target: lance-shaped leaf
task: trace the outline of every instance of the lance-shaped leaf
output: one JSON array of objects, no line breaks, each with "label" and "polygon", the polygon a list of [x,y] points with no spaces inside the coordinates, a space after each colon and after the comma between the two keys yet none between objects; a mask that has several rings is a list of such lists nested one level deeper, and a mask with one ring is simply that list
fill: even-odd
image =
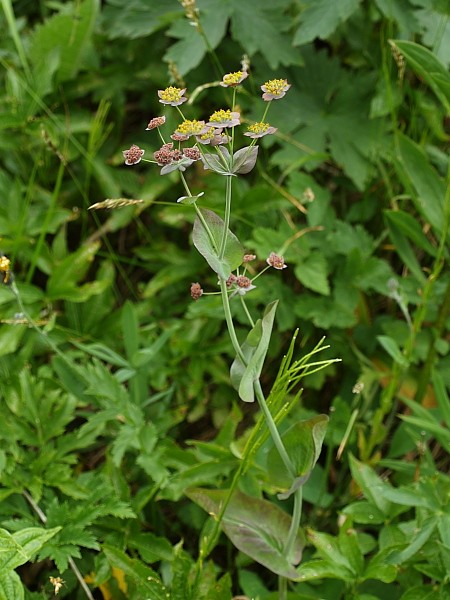
[{"label": "lance-shaped leaf", "polygon": [[284,432],[282,440],[295,472],[294,479],[284,465],[276,448],[272,448],[268,455],[268,469],[271,483],[284,493],[278,495],[278,499],[286,499],[297,489],[306,482],[318,459],[320,454],[328,422],[328,416],[321,414],[307,420],[303,420],[296,423]]},{"label": "lance-shaped leaf", "polygon": [[235,174],[246,174],[250,172],[254,167],[256,163],[258,152],[258,146],[248,146],[241,149],[235,152],[233,156],[232,171]]},{"label": "lance-shaped leaf", "polygon": [[259,379],[267,352],[273,326],[274,319],[278,301],[275,301],[267,306],[263,318],[258,321],[249,333],[246,340],[241,348],[247,364],[244,364],[239,356],[236,357],[231,367],[230,374],[232,385],[238,390],[240,398],[246,402],[254,402],[254,382]]},{"label": "lance-shaped leaf", "polygon": [[205,209],[200,209],[207,227],[207,230],[202,221],[197,217],[194,223],[193,232],[193,242],[198,251],[206,260],[212,269],[223,279],[227,279],[233,270],[242,264],[244,253],[244,249],[235,235],[229,229],[227,232],[227,237],[224,256],[221,260],[219,256],[219,250],[225,226],[223,221],[215,212]]},{"label": "lance-shaped leaf", "polygon": [[[233,494],[225,511],[221,525],[225,533],[237,548],[276,574],[292,579],[298,579],[296,570],[294,566],[300,563],[304,543],[299,530],[290,556],[285,556],[283,552],[291,523],[291,517],[284,511],[277,506],[268,501],[248,496],[236,490]],[[199,488],[195,488],[187,491],[188,497],[199,505],[210,514],[218,515],[222,505],[228,495],[228,490],[211,490]]]}]

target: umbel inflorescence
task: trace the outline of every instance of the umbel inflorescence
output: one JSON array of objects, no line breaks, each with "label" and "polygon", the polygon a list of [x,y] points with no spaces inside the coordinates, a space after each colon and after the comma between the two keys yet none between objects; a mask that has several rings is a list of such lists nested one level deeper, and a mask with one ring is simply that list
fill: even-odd
[{"label": "umbel inflorescence", "polygon": [[[277,129],[269,124],[266,119],[271,102],[283,98],[291,86],[286,79],[275,79],[268,81],[261,86],[262,99],[267,103],[261,120],[249,125],[243,135],[251,140],[249,145],[235,150],[235,128],[241,125],[241,115],[235,108],[236,89],[248,76],[247,71],[238,71],[224,75],[220,83],[222,87],[231,88],[233,93],[232,108],[219,108],[203,120],[185,118],[180,106],[187,101],[186,89],[170,86],[163,90],[158,91],[159,102],[164,105],[174,107],[179,113],[181,120],[168,139],[163,136],[162,129],[166,121],[166,116],[152,117],[148,123],[146,131],[157,130],[163,145],[153,153],[153,159],[144,158],[145,150],[134,144],[123,153],[126,165],[135,165],[142,161],[153,163],[161,168],[160,174],[164,175],[175,171],[179,172],[186,194],[177,200],[182,203],[193,205],[200,217],[197,201],[204,193],[192,194],[183,173],[190,166],[197,161],[201,161],[204,168],[229,178],[249,173],[255,165],[258,153],[257,140],[264,136],[276,133]],[[241,296],[256,287],[253,282],[261,273],[250,279],[247,275],[247,263],[255,256],[242,253],[243,271],[225,275],[223,279],[231,296]],[[284,258],[273,251],[266,260],[268,266],[279,270],[285,269]],[[204,293],[199,283],[193,283],[191,289],[191,296],[196,300]],[[229,222],[230,203],[226,202],[225,211],[225,223]],[[221,252],[217,249],[218,253],[223,255],[224,242]]]}]

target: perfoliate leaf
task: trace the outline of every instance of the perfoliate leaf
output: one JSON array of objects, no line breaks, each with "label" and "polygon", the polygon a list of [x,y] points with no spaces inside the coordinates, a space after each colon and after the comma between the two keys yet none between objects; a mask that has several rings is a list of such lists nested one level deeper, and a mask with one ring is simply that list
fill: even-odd
[{"label": "perfoliate leaf", "polygon": [[[297,535],[291,555],[286,558],[283,552],[292,518],[284,511],[277,506],[267,501],[248,496],[236,490],[233,494],[225,512],[222,522],[223,530],[237,548],[276,574],[292,579],[298,579],[294,566],[300,562],[304,543],[299,531]],[[218,515],[222,504],[228,496],[228,490],[213,490],[194,488],[187,492],[188,497],[199,505],[210,514]]]},{"label": "perfoliate leaf", "polygon": [[233,386],[238,389],[240,398],[246,402],[254,402],[254,384],[259,378],[261,374],[263,365],[270,341],[273,324],[278,301],[275,301],[267,306],[262,320],[258,320],[255,325],[249,333],[241,349],[248,363],[245,366],[238,355],[231,366],[230,375]]},{"label": "perfoliate leaf", "polygon": [[197,215],[193,229],[193,242],[198,251],[206,260],[212,269],[223,279],[227,279],[233,270],[242,264],[242,260],[244,255],[244,249],[235,235],[228,229],[225,251],[223,259],[219,258],[219,250],[224,230],[224,222],[215,212],[205,209],[200,209],[208,230],[204,225]]},{"label": "perfoliate leaf", "polygon": [[279,499],[286,499],[307,480],[319,457],[329,418],[325,415],[319,415],[310,419],[297,422],[283,433],[282,438],[283,443],[295,471],[294,479],[289,473],[284,465],[276,448],[272,447],[268,456],[268,469],[270,476],[270,482],[285,493],[279,495]]},{"label": "perfoliate leaf", "polygon": [[233,154],[233,158],[232,171],[235,174],[246,174],[250,172],[254,167],[256,163],[258,152],[259,147],[255,145],[242,148]]}]

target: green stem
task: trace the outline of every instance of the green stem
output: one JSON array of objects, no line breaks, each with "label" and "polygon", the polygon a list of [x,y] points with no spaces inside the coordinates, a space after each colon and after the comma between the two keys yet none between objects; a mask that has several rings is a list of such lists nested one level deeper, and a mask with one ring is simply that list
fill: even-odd
[{"label": "green stem", "polygon": [[280,575],[278,579],[278,596],[279,600],[287,600],[287,587],[288,579]]},{"label": "green stem", "polygon": [[18,54],[23,68],[27,78],[30,83],[32,78],[31,72],[26,55],[19,33],[18,33],[16,21],[12,5],[11,0],[1,0],[7,23],[9,28],[10,34],[13,40]]},{"label": "green stem", "polygon": [[[87,597],[90,600],[95,600],[90,590],[85,581],[83,576],[72,558],[69,558],[68,561],[71,569],[75,575]],[[43,524],[47,524],[47,517],[29,493],[25,490],[23,490],[23,496],[24,496]]]},{"label": "green stem", "polygon": [[255,325],[251,315],[247,307],[243,296],[239,296],[240,298],[241,304],[243,308],[249,322],[252,328],[255,326],[253,325]]},{"label": "green stem", "polygon": [[232,317],[229,299],[228,292],[225,280],[221,278],[220,283],[222,299],[223,308],[228,330],[234,350],[239,358],[246,367],[247,361],[242,351],[236,334]]},{"label": "green stem", "polygon": [[225,253],[230,220],[231,209],[232,187],[232,176],[226,176],[226,187],[225,204],[224,227],[221,242],[219,253],[219,260],[223,260]]},{"label": "green stem", "polygon": [[302,510],[303,490],[301,485],[294,493],[294,507],[293,511],[291,524],[288,535],[285,547],[283,553],[285,557],[289,560],[289,558],[292,553],[295,543],[300,525]]},{"label": "green stem", "polygon": [[288,471],[292,477],[295,477],[295,471],[282,441],[280,435],[268,406],[261,387],[260,381],[256,380],[254,383],[254,388],[258,403],[265,417],[267,426],[270,432],[274,444],[278,451],[282,461]]}]

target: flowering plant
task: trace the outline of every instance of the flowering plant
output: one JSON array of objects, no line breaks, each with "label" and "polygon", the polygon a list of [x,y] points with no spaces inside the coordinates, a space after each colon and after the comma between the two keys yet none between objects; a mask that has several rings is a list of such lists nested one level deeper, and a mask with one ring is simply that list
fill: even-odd
[{"label": "flowering plant", "polygon": [[[160,131],[166,120],[164,116],[157,116],[150,119],[146,130],[157,130],[163,145],[153,153],[153,159],[144,158],[144,150],[135,145],[124,152],[125,164],[130,165],[143,161],[158,165],[162,176],[177,170],[186,193],[177,202],[192,206],[196,213],[193,229],[193,243],[218,278],[219,291],[205,292],[199,282],[193,282],[189,291],[196,302],[205,294],[220,294],[226,323],[236,356],[230,368],[230,379],[241,400],[248,403],[258,401],[262,416],[244,451],[243,459],[228,489],[214,491],[197,488],[185,491],[189,497],[215,517],[214,527],[203,543],[198,568],[216,544],[220,526],[236,546],[280,576],[280,599],[286,598],[288,579],[298,579],[296,568],[301,559],[303,539],[300,529],[302,488],[319,456],[328,418],[325,414],[296,423],[281,435],[279,424],[292,408],[300,393],[287,405],[286,398],[302,377],[322,368],[333,361],[310,362],[310,357],[322,349],[321,343],[304,358],[291,364],[293,343],[267,400],[263,391],[260,380],[271,337],[278,301],[270,302],[262,317],[255,320],[246,302],[246,295],[256,288],[255,281],[268,268],[283,270],[287,267],[283,257],[283,250],[273,251],[265,258],[266,266],[258,274],[250,276],[248,264],[256,259],[255,255],[247,253],[238,238],[230,229],[234,177],[251,173],[258,156],[258,141],[262,136],[275,134],[277,129],[265,121],[272,101],[283,99],[290,87],[285,79],[270,80],[261,86],[263,100],[267,103],[260,121],[249,125],[244,135],[251,140],[249,144],[237,149],[237,129],[241,124],[241,115],[236,106],[236,89],[249,76],[245,70],[225,75],[219,85],[232,89],[232,107],[217,109],[205,120],[187,119],[179,106],[187,100],[186,90],[171,86],[158,92],[159,102],[176,108],[181,120],[168,141]],[[294,509],[292,519],[274,504],[247,496],[237,491],[237,485],[250,457],[264,440],[263,426],[264,421],[273,443],[268,465],[272,480],[272,487],[279,492],[279,499],[293,498]],[[198,206],[204,199],[203,193],[193,193],[185,174],[186,169],[199,160],[206,169],[225,178],[224,219],[210,209]],[[244,342],[238,339],[231,310],[231,301],[241,302],[249,323],[249,332]],[[273,537],[259,536],[258,543],[254,543],[255,525],[263,517]],[[239,529],[232,526],[237,511],[241,516]],[[250,511],[247,520],[242,518],[243,505]]]}]

